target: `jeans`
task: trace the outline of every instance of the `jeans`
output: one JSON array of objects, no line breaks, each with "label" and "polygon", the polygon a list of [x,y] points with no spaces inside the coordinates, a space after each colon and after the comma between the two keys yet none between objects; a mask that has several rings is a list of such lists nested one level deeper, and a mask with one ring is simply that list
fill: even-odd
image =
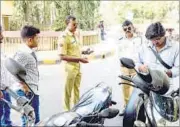
[{"label": "jeans", "polygon": [[104,36],[104,32],[102,32],[101,35],[101,40],[105,40]]},{"label": "jeans", "polygon": [[[10,119],[10,107],[8,106],[9,105],[4,102],[0,100],[0,126],[12,126],[12,123]],[[11,99],[9,93],[8,93],[4,90],[2,90],[3,95],[5,100],[8,100],[6,101],[11,102]]]},{"label": "jeans", "polygon": [[[35,117],[35,124],[37,124],[40,120],[39,105],[39,95],[34,95],[34,98],[32,100],[31,105],[34,109],[36,119]],[[24,91],[20,90],[18,90],[17,93],[19,96],[24,96],[28,99],[31,99],[32,95],[32,93],[30,93],[27,95],[25,95]],[[25,127],[26,125],[27,119],[24,115],[21,117],[22,121],[22,126]]]}]

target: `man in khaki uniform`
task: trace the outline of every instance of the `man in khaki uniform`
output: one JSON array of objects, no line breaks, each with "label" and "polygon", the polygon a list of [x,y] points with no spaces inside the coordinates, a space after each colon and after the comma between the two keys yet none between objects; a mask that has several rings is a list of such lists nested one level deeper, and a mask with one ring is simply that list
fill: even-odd
[{"label": "man in khaki uniform", "polygon": [[[119,55],[120,59],[122,57],[130,58],[136,61],[135,58],[137,58],[137,52],[140,47],[142,42],[141,37],[139,37],[134,33],[135,29],[131,21],[127,20],[123,22],[122,27],[122,28],[124,32],[125,36],[119,39],[120,40],[119,51],[120,51]],[[122,88],[123,88],[124,102],[125,103],[124,108],[120,113],[120,117],[121,116],[124,114],[125,108],[128,102],[132,92],[132,87],[127,85],[123,85]],[[133,69],[129,69],[121,65],[120,70],[122,75],[131,76],[132,76],[136,73],[135,72]],[[131,83],[130,82],[125,80],[121,80],[121,82],[127,83]]]},{"label": "man in khaki uniform", "polygon": [[[64,106],[65,110],[70,110],[71,106],[70,107],[71,98],[71,94],[73,89],[73,103],[76,104],[79,99],[79,89],[81,80],[80,63],[88,63],[88,62],[87,58],[82,58],[81,55],[81,48],[78,36],[76,33],[77,23],[76,24],[76,19],[75,17],[70,15],[71,16],[67,16],[66,21],[66,25],[67,25],[66,29],[62,35],[59,39],[59,44],[58,49],[59,47],[59,53],[61,60],[62,60],[66,61],[65,68],[65,69],[67,73],[67,77],[65,86],[64,101]],[[87,52],[83,52],[85,55],[86,53],[89,54]]]}]

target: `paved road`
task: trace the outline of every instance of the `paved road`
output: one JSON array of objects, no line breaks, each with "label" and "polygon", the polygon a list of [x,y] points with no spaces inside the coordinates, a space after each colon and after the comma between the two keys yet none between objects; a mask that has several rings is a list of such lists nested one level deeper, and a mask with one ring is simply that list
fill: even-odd
[{"label": "paved road", "polygon": [[[64,64],[60,63],[62,64],[54,65],[42,65],[39,67],[40,73],[40,98],[41,120],[42,120],[54,114],[59,112],[63,112],[62,101],[63,103],[63,94],[65,79]],[[113,95],[113,100],[117,101],[117,105],[113,107],[120,109],[123,107],[122,91],[121,86],[118,86],[118,82],[121,80],[118,77],[119,73],[120,75],[119,65],[120,67],[118,57],[116,52],[113,57],[111,57],[101,60],[89,61],[91,62],[87,64],[83,64],[81,70],[83,74],[82,79],[80,91],[81,91],[81,95],[94,86],[98,83],[103,81],[112,87]],[[105,123],[106,126],[122,126],[122,117],[118,116],[110,120],[106,120]],[[16,124],[20,125],[20,115],[14,111],[12,111],[12,119]],[[177,126],[180,124],[176,121],[173,125],[173,126]],[[115,40],[109,39],[108,40],[108,41],[112,42]],[[171,123],[167,125],[172,125]]]},{"label": "paved road", "polygon": [[[59,112],[62,112],[63,110],[62,104],[63,100],[63,92],[65,80],[64,64],[59,64],[57,65],[41,65],[39,68],[41,77],[40,78],[40,93],[41,97],[40,98],[41,106],[40,104],[41,112],[41,118],[42,120],[46,118],[47,117]],[[83,64],[81,70],[83,74],[82,77],[81,87],[80,92],[81,90],[81,95],[86,91],[94,86],[98,83],[103,81],[104,82],[111,86],[113,90],[113,100],[117,101],[118,103],[115,107],[119,108],[123,107],[122,97],[121,90],[120,86],[118,86],[118,80],[119,82],[118,76],[120,72],[119,71],[119,62],[116,55],[113,55],[115,56],[102,60],[98,60],[92,61],[91,60],[89,64]],[[123,119],[118,116],[116,118],[109,120],[107,120],[105,125],[116,125],[121,126],[122,124],[122,120]],[[17,122],[15,123],[20,123],[19,114],[13,111],[12,114],[12,118]]]}]

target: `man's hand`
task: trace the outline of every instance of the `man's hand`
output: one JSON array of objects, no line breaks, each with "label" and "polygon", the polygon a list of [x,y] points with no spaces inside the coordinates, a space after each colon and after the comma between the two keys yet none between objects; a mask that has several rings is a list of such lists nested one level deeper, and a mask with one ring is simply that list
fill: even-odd
[{"label": "man's hand", "polygon": [[89,55],[94,52],[94,51],[89,48],[84,51],[82,51],[82,54],[87,55]]},{"label": "man's hand", "polygon": [[86,58],[80,58],[80,62],[85,63],[89,63],[88,59]]},{"label": "man's hand", "polygon": [[88,52],[88,56],[89,55],[95,51],[91,50]]},{"label": "man's hand", "polygon": [[0,99],[3,98],[3,93],[0,89]]},{"label": "man's hand", "polygon": [[140,65],[138,68],[139,71],[145,73],[149,72],[148,71],[148,66],[146,65]]},{"label": "man's hand", "polygon": [[30,92],[30,91],[28,87],[24,82],[20,82],[20,84],[22,85],[22,89],[26,95],[27,94]]},{"label": "man's hand", "polygon": [[172,73],[171,70],[167,70],[169,71],[166,71],[166,74],[169,76],[167,77],[172,77]]}]

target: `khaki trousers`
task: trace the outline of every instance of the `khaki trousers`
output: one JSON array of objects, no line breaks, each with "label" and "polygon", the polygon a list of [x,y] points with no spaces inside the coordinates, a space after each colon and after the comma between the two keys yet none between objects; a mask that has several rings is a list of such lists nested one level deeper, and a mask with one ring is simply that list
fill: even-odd
[{"label": "khaki trousers", "polygon": [[[127,105],[128,102],[132,92],[133,88],[132,86],[127,85],[123,84],[122,89],[123,87],[123,92],[125,105]],[[127,76],[131,76],[135,75],[136,71],[135,73],[135,70],[126,68],[127,67],[122,67],[120,68],[121,70],[121,74]],[[121,82],[127,83],[131,83],[130,84],[132,83],[126,80],[121,79]]]},{"label": "khaki trousers", "polygon": [[79,89],[81,81],[81,76],[80,69],[73,69],[69,68],[65,71],[67,72],[67,76],[65,85],[64,96],[64,107],[65,111],[69,111],[71,108],[71,99],[73,95],[73,103],[72,107],[73,106],[78,102],[79,98],[79,93],[80,95]]}]

